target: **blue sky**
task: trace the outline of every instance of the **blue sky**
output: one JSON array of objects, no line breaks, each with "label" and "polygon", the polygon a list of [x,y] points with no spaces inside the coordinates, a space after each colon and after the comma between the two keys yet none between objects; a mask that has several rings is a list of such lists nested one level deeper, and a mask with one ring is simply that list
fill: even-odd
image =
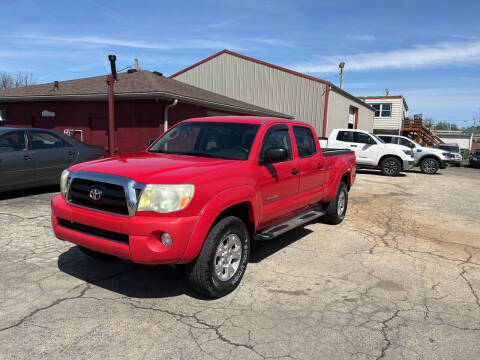
[{"label": "blue sky", "polygon": [[0,71],[15,73],[21,71],[32,72],[39,83],[105,74],[108,70],[107,54],[116,54],[118,69],[133,65],[135,56],[143,69],[154,70],[170,75],[224,48],[338,83],[338,63],[345,60],[344,88],[355,95],[382,95],[384,89],[389,89],[391,95],[404,94],[410,109],[410,115],[421,113],[438,121],[452,121],[461,126],[470,125],[473,117],[480,114],[480,1],[474,0],[360,1],[253,1],[249,0],[145,1],[17,1],[0,2],[3,32],[0,36]]}]

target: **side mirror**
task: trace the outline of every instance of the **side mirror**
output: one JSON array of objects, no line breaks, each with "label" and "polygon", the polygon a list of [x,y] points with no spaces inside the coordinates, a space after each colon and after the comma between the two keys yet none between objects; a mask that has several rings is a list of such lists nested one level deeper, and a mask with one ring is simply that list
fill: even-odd
[{"label": "side mirror", "polygon": [[266,164],[271,163],[282,162],[288,159],[288,155],[286,149],[284,148],[270,148],[265,152],[263,163]]},{"label": "side mirror", "polygon": [[155,140],[155,138],[149,138],[146,145],[147,145],[148,148]]},{"label": "side mirror", "polygon": [[376,145],[377,144],[376,141],[371,138],[370,137],[367,143],[367,144],[372,145]]},{"label": "side mirror", "polygon": [[410,143],[409,147],[413,149],[414,148],[416,147],[415,144],[411,143]]}]

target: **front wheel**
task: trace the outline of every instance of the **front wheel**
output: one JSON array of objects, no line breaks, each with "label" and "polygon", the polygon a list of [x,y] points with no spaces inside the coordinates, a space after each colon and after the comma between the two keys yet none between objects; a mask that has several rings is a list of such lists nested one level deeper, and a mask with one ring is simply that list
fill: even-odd
[{"label": "front wheel", "polygon": [[439,167],[439,162],[435,159],[431,158],[427,158],[427,159],[422,160],[420,165],[421,171],[425,174],[434,174],[438,171]]},{"label": "front wheel", "polygon": [[344,182],[340,182],[338,186],[337,191],[335,196],[324,208],[326,212],[324,216],[325,221],[330,224],[336,225],[342,222],[345,216],[347,208],[348,202],[348,192],[346,184]]},{"label": "front wheel", "polygon": [[217,222],[209,232],[199,255],[195,261],[187,266],[187,276],[191,287],[201,293],[214,298],[218,298],[226,295],[234,291],[239,284],[246,270],[250,251],[250,237],[246,226],[244,222],[238,218],[233,216],[228,216]]},{"label": "front wheel", "polygon": [[390,157],[383,159],[380,165],[380,168],[383,175],[390,176],[398,176],[401,170],[401,164],[399,160],[395,158],[391,157]]}]

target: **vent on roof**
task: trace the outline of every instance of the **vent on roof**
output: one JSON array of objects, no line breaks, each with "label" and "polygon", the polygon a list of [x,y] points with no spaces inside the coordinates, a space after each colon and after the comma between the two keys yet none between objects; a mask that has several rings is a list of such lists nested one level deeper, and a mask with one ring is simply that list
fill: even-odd
[{"label": "vent on roof", "polygon": [[163,75],[163,73],[157,71],[153,71],[154,74],[162,77]]},{"label": "vent on roof", "polygon": [[59,89],[59,81],[54,81],[54,84],[53,91],[58,91]]},{"label": "vent on roof", "polygon": [[134,73],[138,71],[135,69],[128,69],[127,72],[127,73],[131,74],[132,73]]}]

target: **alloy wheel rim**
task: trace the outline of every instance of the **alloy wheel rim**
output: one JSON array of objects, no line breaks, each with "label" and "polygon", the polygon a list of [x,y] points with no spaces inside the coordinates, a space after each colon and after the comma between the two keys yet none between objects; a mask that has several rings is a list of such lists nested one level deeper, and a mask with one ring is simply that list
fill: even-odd
[{"label": "alloy wheel rim", "polygon": [[215,255],[214,263],[215,269],[215,273],[219,280],[223,281],[227,281],[231,279],[236,273],[239,267],[240,261],[242,254],[242,246],[241,241],[238,235],[234,234],[228,234],[221,240],[217,248]]},{"label": "alloy wheel rim", "polygon": [[424,166],[425,172],[429,173],[433,173],[435,170],[435,164],[432,160],[428,160],[430,161],[425,162]]},{"label": "alloy wheel rim", "polygon": [[390,175],[394,174],[396,173],[398,169],[398,165],[397,164],[395,161],[391,160],[391,161],[386,162],[384,168],[386,173]]},{"label": "alloy wheel rim", "polygon": [[345,209],[346,199],[344,191],[342,191],[339,195],[338,200],[338,204],[337,208],[338,216],[342,216]]}]

